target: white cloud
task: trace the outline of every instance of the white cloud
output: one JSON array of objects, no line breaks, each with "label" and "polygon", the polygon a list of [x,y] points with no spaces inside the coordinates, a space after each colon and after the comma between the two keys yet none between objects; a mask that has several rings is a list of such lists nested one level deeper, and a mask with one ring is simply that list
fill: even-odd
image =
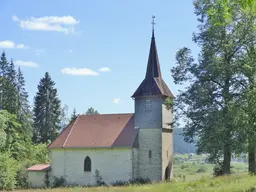
[{"label": "white cloud", "polygon": [[119,104],[120,102],[120,98],[114,98],[113,101],[114,104]]},{"label": "white cloud", "polygon": [[39,67],[39,64],[35,62],[30,61],[26,61],[18,60],[14,62],[15,64],[16,65],[28,67]]},{"label": "white cloud", "polygon": [[28,19],[21,20],[16,16],[12,16],[13,21],[17,22],[22,29],[30,30],[43,31],[52,31],[68,33],[73,33],[75,29],[74,30],[74,26],[80,22],[73,17],[71,16],[64,16],[60,17],[56,16],[48,16],[36,18],[35,17],[31,17]]},{"label": "white cloud", "polygon": [[0,48],[18,48],[20,49],[29,48],[23,44],[16,44],[15,42],[8,40],[4,40],[6,41],[0,41]]},{"label": "white cloud", "polygon": [[62,71],[61,72],[64,74],[82,76],[96,76],[100,75],[96,72],[90,69],[84,68],[64,68],[60,70]]},{"label": "white cloud", "polygon": [[110,72],[111,70],[111,69],[107,67],[103,67],[98,70],[101,72]]}]

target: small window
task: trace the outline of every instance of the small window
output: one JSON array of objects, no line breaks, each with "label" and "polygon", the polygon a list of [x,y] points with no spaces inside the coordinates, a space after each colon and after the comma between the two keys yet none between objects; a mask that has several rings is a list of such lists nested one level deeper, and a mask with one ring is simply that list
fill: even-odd
[{"label": "small window", "polygon": [[153,157],[152,156],[152,152],[153,151],[149,150],[149,158]]},{"label": "small window", "polygon": [[150,98],[149,97],[146,101],[145,106],[145,111],[147,112],[151,111],[152,106],[152,102]]},{"label": "small window", "polygon": [[90,157],[87,156],[84,161],[84,171],[87,172],[91,172],[91,161]]}]

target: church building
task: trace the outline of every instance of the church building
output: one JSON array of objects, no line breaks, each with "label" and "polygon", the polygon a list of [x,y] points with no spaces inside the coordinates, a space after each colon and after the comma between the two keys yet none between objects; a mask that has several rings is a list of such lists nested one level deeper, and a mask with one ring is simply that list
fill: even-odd
[{"label": "church building", "polygon": [[172,120],[172,111],[167,109],[164,102],[167,97],[173,97],[172,93],[162,78],[153,27],[149,54],[145,78],[143,80],[131,97],[134,101],[134,113],[116,114],[80,115],[63,130],[58,136],[49,146],[51,163],[47,164],[35,165],[29,168],[29,183],[31,187],[41,187],[45,185],[45,179],[47,174],[51,184],[56,176],[58,178],[64,177],[68,184],[74,184],[82,186],[91,185],[96,185],[97,181],[97,177],[101,176],[101,181],[110,184],[117,181],[123,181],[134,180],[138,178],[148,179],[152,181],[161,181],[170,179],[173,174],[172,157],[173,159],[173,136],[171,124]]}]

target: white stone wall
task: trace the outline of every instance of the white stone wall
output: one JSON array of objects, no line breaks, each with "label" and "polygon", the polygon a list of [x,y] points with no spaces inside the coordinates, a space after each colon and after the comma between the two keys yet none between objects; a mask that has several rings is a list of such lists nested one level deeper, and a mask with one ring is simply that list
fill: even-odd
[{"label": "white stone wall", "polygon": [[[173,147],[173,133],[171,132],[163,132],[162,135],[162,178],[165,179],[165,171],[167,166],[169,165],[171,172],[170,176],[171,178],[173,174],[172,165]],[[162,116],[163,128],[167,129],[171,129],[172,128],[169,124],[173,122],[173,115],[171,110],[167,110],[165,105],[163,103],[162,108]]]},{"label": "white stone wall", "polygon": [[132,165],[133,173],[132,178],[135,179],[139,177],[139,166],[138,157],[139,159],[138,154],[138,150],[137,148],[133,148],[132,152],[133,154]]},{"label": "white stone wall", "polygon": [[45,186],[45,182],[44,181],[46,172],[44,171],[30,171],[28,172],[28,176],[29,186],[31,187],[40,188]]},{"label": "white stone wall", "polygon": [[[160,128],[156,129],[139,129],[139,147],[138,152],[139,150],[139,156],[138,160],[139,162],[139,176],[143,178],[148,178],[152,181],[157,181],[162,180],[162,129]],[[152,152],[152,156],[153,157],[149,158],[149,150],[153,151]]]},{"label": "white stone wall", "polygon": [[[112,149],[96,148],[94,149],[52,149],[51,155],[52,159],[52,176],[58,176],[56,177],[65,176],[68,184],[89,185],[95,185],[96,183],[95,173],[96,169],[98,170],[100,175],[105,183],[109,184],[118,180],[126,181],[132,178],[132,149]],[[86,156],[90,157],[92,164],[91,163],[92,172],[84,172],[84,160]]]},{"label": "white stone wall", "polygon": [[165,171],[168,165],[169,165],[170,169],[170,179],[173,175],[173,168],[172,164],[173,152],[173,134],[168,132],[163,132],[162,135],[162,178],[164,181],[165,177]]}]

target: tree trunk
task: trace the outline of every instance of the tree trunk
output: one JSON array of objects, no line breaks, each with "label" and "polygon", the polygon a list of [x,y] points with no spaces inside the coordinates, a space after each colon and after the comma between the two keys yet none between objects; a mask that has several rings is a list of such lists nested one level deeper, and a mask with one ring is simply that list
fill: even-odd
[{"label": "tree trunk", "polygon": [[249,174],[255,175],[256,173],[256,161],[255,156],[256,148],[254,143],[251,139],[249,142],[248,151],[248,170]]},{"label": "tree trunk", "polygon": [[224,151],[223,149],[224,155],[223,168],[223,172],[224,176],[226,174],[230,174],[230,170],[231,156],[231,150],[229,144],[230,143],[225,143],[224,146]]}]

